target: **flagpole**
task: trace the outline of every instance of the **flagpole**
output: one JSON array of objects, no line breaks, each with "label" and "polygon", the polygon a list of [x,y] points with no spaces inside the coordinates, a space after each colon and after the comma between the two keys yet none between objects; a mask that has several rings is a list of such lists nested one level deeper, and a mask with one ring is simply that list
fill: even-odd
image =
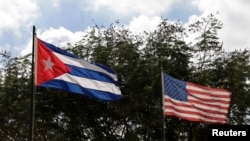
[{"label": "flagpole", "polygon": [[36,30],[35,26],[33,26],[33,31],[32,52],[32,65],[31,72],[32,70],[31,81],[31,86],[30,103],[30,126],[29,141],[34,141],[34,129],[35,113],[35,102],[36,88],[34,83],[35,75],[34,77],[35,70],[34,72],[35,68],[35,62],[34,64],[35,58],[35,47],[36,43],[35,45],[36,39],[36,33],[35,29]]},{"label": "flagpole", "polygon": [[165,119],[164,104],[164,79],[162,67],[160,68],[161,70],[161,82],[162,86],[161,84],[162,92],[162,141],[165,141]]}]

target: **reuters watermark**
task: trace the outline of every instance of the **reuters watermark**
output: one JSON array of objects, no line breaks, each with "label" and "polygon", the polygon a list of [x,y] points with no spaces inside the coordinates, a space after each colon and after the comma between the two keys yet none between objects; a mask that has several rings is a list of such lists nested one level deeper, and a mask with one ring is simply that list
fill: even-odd
[{"label": "reuters watermark", "polygon": [[209,141],[215,139],[231,138],[233,137],[235,139],[240,139],[240,141],[249,141],[250,133],[250,125],[218,125],[216,125],[212,124],[208,126],[208,133]]}]

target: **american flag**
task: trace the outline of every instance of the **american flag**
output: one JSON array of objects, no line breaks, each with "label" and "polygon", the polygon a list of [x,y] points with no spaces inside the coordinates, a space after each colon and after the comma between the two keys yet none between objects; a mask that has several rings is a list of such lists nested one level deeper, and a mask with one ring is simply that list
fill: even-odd
[{"label": "american flag", "polygon": [[165,73],[163,73],[164,93],[164,114],[168,116],[174,116],[183,119],[191,121],[199,122],[212,123],[228,123],[227,116],[229,109],[231,97],[231,92],[224,89],[220,89],[203,86],[196,84],[176,79],[172,77]]}]

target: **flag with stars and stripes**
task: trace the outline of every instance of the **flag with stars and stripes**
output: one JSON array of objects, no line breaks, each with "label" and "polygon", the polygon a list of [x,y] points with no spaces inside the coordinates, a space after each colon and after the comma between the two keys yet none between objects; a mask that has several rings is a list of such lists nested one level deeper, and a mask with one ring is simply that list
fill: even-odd
[{"label": "flag with stars and stripes", "polygon": [[229,109],[231,97],[231,92],[224,89],[219,89],[203,86],[196,84],[176,79],[165,73],[163,73],[163,94],[164,98],[163,102],[164,108],[164,114],[168,116],[174,116],[183,119],[191,121],[199,122],[212,123],[227,123],[227,116]]},{"label": "flag with stars and stripes", "polygon": [[37,39],[36,65],[36,77],[35,82],[36,86],[40,86],[44,87],[61,89],[72,93],[81,94],[93,98],[101,100],[106,100],[115,101],[120,100],[121,92],[118,86],[117,77],[116,73],[110,68],[106,66],[100,64],[90,63],[84,60],[79,58],[72,54],[44,41]]}]

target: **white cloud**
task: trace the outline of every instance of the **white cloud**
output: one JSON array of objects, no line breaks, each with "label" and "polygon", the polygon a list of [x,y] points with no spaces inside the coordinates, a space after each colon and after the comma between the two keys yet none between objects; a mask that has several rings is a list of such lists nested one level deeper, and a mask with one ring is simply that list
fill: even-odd
[{"label": "white cloud", "polygon": [[137,14],[142,15],[140,14],[151,16],[158,15],[171,9],[171,4],[175,1],[173,0],[90,0],[92,1],[87,1],[83,3],[84,7],[83,9],[85,10],[96,11],[102,12],[104,10],[108,10],[112,12],[114,12],[114,14],[126,15],[133,14]]},{"label": "white cloud", "polygon": [[27,27],[25,28],[30,27],[34,20],[38,15],[38,8],[34,0],[21,0],[23,1],[18,0],[12,1],[14,0],[7,0],[3,1],[4,0],[0,1],[0,15],[1,19],[0,30],[0,35],[5,31],[9,30],[14,31],[14,32],[16,35],[20,35],[20,28]]},{"label": "white cloud", "polygon": [[[61,48],[66,47],[67,47],[68,43],[70,43],[74,45],[74,43],[76,43],[82,39],[86,32],[82,31],[75,32],[71,32],[71,31],[63,27],[60,27],[56,29],[54,28],[50,28],[46,30],[38,30],[37,33],[37,37],[42,40],[46,42],[50,43],[56,46]],[[23,49],[24,48],[20,54],[21,56],[26,54],[31,53],[32,49],[32,39],[30,39]]]},{"label": "white cloud", "polygon": [[219,20],[223,23],[223,27],[219,34],[221,41],[223,41],[223,45],[227,52],[228,51],[232,51],[236,49],[248,48],[250,44],[250,38],[249,34],[250,28],[249,24],[250,22],[250,15],[249,10],[250,2],[247,0],[236,1],[234,0],[219,0],[221,1],[215,0],[193,0],[193,4],[197,6],[203,13],[203,14],[199,16],[204,16],[211,13],[219,12]]},{"label": "white cloud", "polygon": [[135,16],[129,24],[129,30],[136,34],[139,34],[145,32],[143,31],[151,32],[155,30],[160,23],[161,19],[160,17],[156,16],[151,17],[143,15],[137,17],[136,18]]},{"label": "white cloud", "polygon": [[60,5],[60,0],[51,0],[52,5],[53,7],[58,8]]},{"label": "white cloud", "polygon": [[[178,4],[183,4],[181,0],[119,0],[93,0],[89,1],[85,0],[83,1],[77,0],[77,3],[81,4],[81,5],[90,17],[83,17],[87,19],[91,19],[97,15],[105,16],[105,13],[112,14],[111,16],[117,19],[124,17],[123,19],[133,19],[130,21],[125,21],[129,25],[125,25],[134,33],[141,33],[144,31],[154,31],[161,20],[160,17],[166,15],[170,10],[171,18],[175,16],[171,11],[173,7],[178,7]],[[188,0],[192,5],[200,10],[202,14],[192,15],[189,16],[189,22],[184,24],[187,25],[194,19],[198,19],[212,13],[219,12],[219,18],[223,24],[223,28],[219,33],[219,37],[227,51],[231,51],[237,48],[245,48],[249,46],[250,42],[250,37],[248,31],[250,31],[250,26],[247,24],[250,23],[250,14],[248,11],[250,4],[250,0],[243,0],[239,1],[231,0]],[[41,20],[45,21],[52,17],[44,17],[39,9],[41,5],[35,3],[40,1],[33,0],[11,1],[0,1],[0,15],[1,19],[0,30],[0,35],[5,31],[17,33],[15,35],[24,35],[20,34],[23,29],[30,30],[31,25],[33,24],[37,16],[41,16]],[[37,31],[39,38],[58,46],[65,47],[69,43],[73,43],[79,41],[84,34],[84,31],[74,32],[70,31],[70,29],[63,28],[63,22],[62,27],[56,28],[51,28],[43,27],[47,30],[41,30]],[[59,10],[64,10],[65,4],[62,0],[53,0],[48,2],[51,8],[63,8]],[[31,50],[31,38],[30,40],[30,44],[24,45],[25,49],[22,53]],[[9,47],[9,43],[2,43],[0,47]],[[21,49],[20,45],[13,45],[17,48]],[[55,16],[52,12],[50,16]],[[29,36],[24,40],[28,40]],[[181,10],[185,12],[185,9]],[[127,18],[128,15],[131,18]],[[12,43],[10,47],[13,47]],[[100,20],[106,19],[104,18]]]},{"label": "white cloud", "polygon": [[71,32],[71,31],[63,27],[60,27],[56,29],[54,28],[50,28],[43,31],[42,30],[38,30],[37,33],[38,38],[39,38],[47,42],[49,42],[58,46],[65,46],[67,43],[76,42],[80,40],[84,34],[82,31],[75,32]]}]

